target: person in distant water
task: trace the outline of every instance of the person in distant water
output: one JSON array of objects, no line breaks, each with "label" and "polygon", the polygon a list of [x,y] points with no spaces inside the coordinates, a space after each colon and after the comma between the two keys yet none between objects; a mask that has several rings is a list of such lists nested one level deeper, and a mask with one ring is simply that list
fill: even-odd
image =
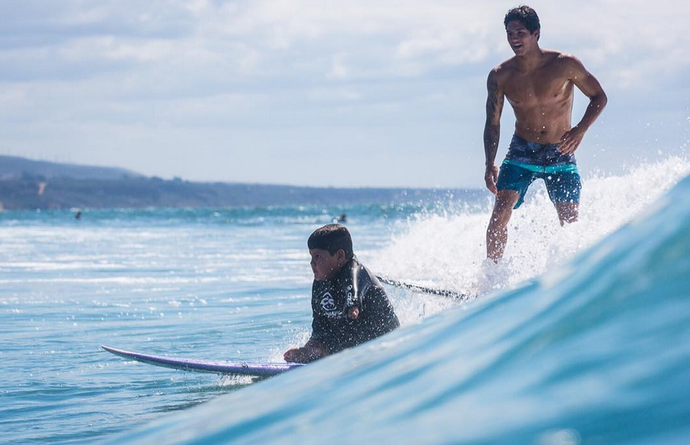
[{"label": "person in distant water", "polygon": [[347,215],[344,213],[337,218],[337,222],[342,223],[346,223],[347,221]]},{"label": "person in distant water", "polygon": [[358,345],[385,334],[399,327],[399,321],[387,296],[376,276],[360,263],[353,252],[351,236],[349,232],[344,226],[337,224],[329,224],[314,231],[308,239],[308,245],[314,277],[311,301],[313,316],[311,337],[303,347],[293,348],[284,353],[284,359],[288,362],[307,363]]},{"label": "person in distant water", "polygon": [[[574,56],[552,50],[541,49],[538,42],[540,37],[540,23],[536,12],[526,5],[509,10],[504,19],[508,42],[515,55],[489,72],[487,84],[488,93],[484,139],[486,162],[485,180],[487,188],[497,196],[486,234],[488,258],[498,261],[503,255],[507,240],[507,226],[514,208],[520,207],[530,183],[539,178],[544,179],[550,199],[554,203],[561,225],[577,221],[581,182],[574,154],[588,129],[595,121],[607,103],[607,97],[598,81]],[[495,165],[500,133],[500,121],[505,97],[509,100],[516,118],[515,132],[500,170]],[[591,100],[583,117],[576,126],[570,127],[575,86]]]},{"label": "person in distant water", "polygon": [[75,219],[80,220],[82,215],[82,212],[80,210],[75,213]]}]

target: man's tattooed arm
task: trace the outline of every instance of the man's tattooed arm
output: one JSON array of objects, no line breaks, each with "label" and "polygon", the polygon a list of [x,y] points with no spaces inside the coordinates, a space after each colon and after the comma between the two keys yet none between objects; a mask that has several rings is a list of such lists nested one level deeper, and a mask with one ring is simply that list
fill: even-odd
[{"label": "man's tattooed arm", "polygon": [[493,167],[498,147],[500,135],[500,119],[504,101],[504,97],[503,93],[500,89],[496,78],[496,74],[493,69],[488,77],[487,84],[488,95],[486,105],[486,120],[484,132],[484,146],[486,158],[486,168]]}]

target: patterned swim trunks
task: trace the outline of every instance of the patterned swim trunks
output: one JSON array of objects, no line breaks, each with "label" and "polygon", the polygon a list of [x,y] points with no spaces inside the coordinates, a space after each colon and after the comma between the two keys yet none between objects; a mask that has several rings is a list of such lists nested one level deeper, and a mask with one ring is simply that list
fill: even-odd
[{"label": "patterned swim trunks", "polygon": [[523,203],[525,194],[534,180],[544,179],[551,202],[562,202],[579,203],[581,186],[581,180],[574,156],[562,154],[557,150],[558,144],[542,144],[528,141],[514,134],[510,145],[508,155],[501,166],[497,183],[497,190],[516,190],[519,194],[519,199],[513,208],[517,208]]}]

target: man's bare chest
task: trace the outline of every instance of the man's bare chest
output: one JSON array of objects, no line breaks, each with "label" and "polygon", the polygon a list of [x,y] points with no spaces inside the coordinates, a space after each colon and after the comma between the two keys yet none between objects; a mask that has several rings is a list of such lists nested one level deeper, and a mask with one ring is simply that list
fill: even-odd
[{"label": "man's bare chest", "polygon": [[514,74],[508,77],[504,85],[504,94],[509,101],[514,107],[525,108],[529,108],[537,106],[544,106],[557,105],[561,103],[569,101],[572,97],[572,83],[568,78],[561,73],[550,71],[543,71],[526,74]]}]

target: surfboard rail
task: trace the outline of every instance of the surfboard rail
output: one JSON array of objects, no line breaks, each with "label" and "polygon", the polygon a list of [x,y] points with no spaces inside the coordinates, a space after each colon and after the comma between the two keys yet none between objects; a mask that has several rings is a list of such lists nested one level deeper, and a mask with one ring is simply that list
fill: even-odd
[{"label": "surfboard rail", "polygon": [[259,363],[239,362],[193,359],[147,354],[124,350],[103,345],[100,345],[102,349],[115,355],[147,364],[174,369],[195,372],[214,373],[228,375],[242,375],[258,377],[270,377],[303,366],[303,364],[291,363]]}]

